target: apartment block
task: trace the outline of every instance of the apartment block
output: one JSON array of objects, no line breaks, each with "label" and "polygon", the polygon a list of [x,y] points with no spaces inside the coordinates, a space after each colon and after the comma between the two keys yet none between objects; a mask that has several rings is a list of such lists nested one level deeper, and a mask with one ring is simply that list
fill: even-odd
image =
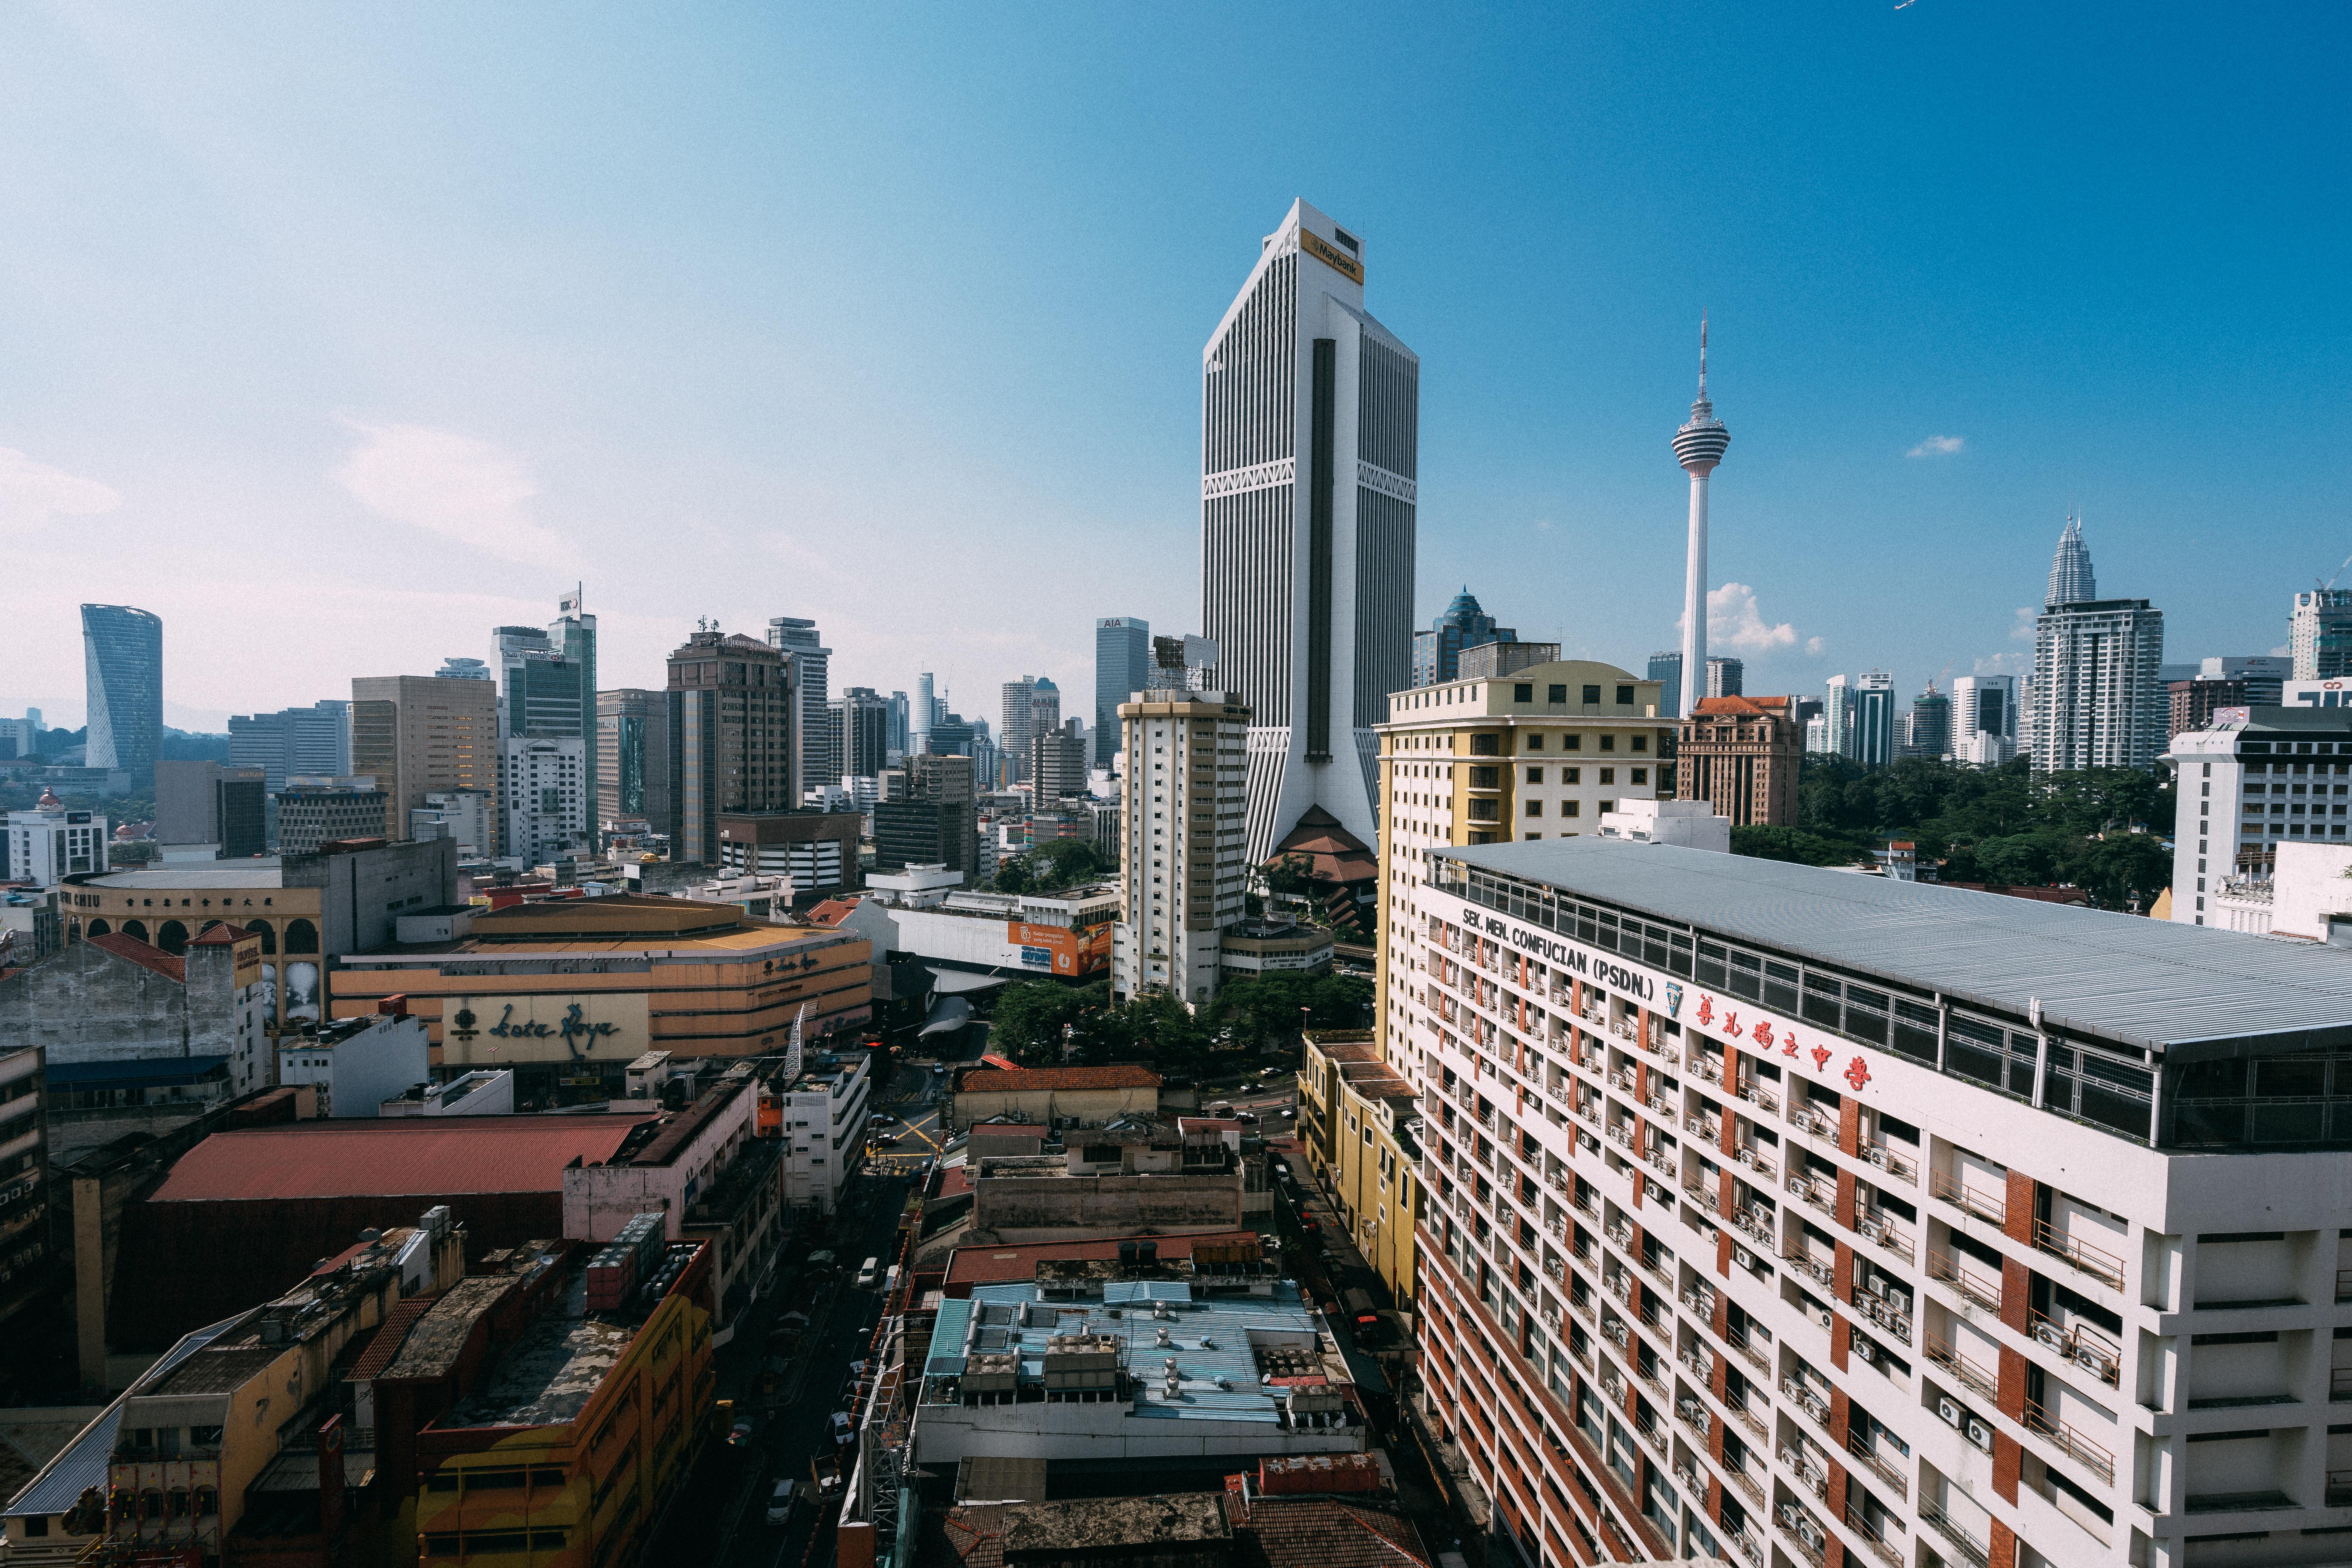
[{"label": "apartment block", "polygon": [[2281,844],[2318,840],[2344,844],[2352,814],[2352,711],[2275,707],[2235,710],[2210,728],[2175,735],[2168,757],[2176,770],[2178,799],[2170,914],[2174,922],[2229,926],[2209,904],[2233,880],[2267,885]]},{"label": "apartment block", "polygon": [[1419,1091],[1385,1063],[1370,1031],[1307,1031],[1303,1037],[1297,1136],[1309,1172],[1328,1194],[1360,1252],[1388,1286],[1398,1308],[1413,1310],[1416,1217],[1424,1194],[1416,1174],[1421,1166]]},{"label": "apartment block", "polygon": [[1589,837],[1433,850],[1399,917],[1387,1016],[1405,1021],[1404,1069],[1422,1092],[1421,1418],[1462,1453],[1503,1534],[1529,1565],[1692,1556],[1786,1568],[2322,1563],[2352,1523],[2352,1438],[2333,1417],[2352,1380],[2352,1242],[2343,1204],[2352,1159],[2352,951],[1666,847]]},{"label": "apartment block", "polygon": [[1245,785],[1251,710],[1233,692],[1171,689],[1172,673],[1163,661],[1155,673],[1155,684],[1119,707],[1127,756],[1120,917],[1113,933],[1112,989],[1118,998],[1165,994],[1193,1004],[1213,996],[1222,976],[1221,932],[1244,915]]}]

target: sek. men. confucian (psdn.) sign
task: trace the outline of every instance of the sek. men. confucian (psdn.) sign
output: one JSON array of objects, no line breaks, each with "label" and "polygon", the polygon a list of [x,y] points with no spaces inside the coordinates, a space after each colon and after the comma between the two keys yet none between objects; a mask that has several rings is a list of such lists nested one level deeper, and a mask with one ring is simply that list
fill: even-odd
[{"label": "sek. men. confucian (psdn.) sign", "polygon": [[521,1064],[590,1060],[629,1060],[648,1049],[648,1000],[642,993],[450,997],[443,1002],[441,1039],[444,1064],[494,1068]]}]

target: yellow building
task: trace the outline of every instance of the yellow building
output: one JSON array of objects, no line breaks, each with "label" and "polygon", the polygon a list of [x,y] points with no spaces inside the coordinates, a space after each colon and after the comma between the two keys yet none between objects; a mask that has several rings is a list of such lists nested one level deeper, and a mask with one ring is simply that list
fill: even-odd
[{"label": "yellow building", "polygon": [[1423,1192],[1413,1173],[1420,1157],[1414,1129],[1420,1111],[1412,1087],[1387,1066],[1369,1031],[1310,1031],[1305,1034],[1299,1080],[1297,1139],[1312,1173],[1368,1264],[1387,1283],[1399,1308],[1411,1311],[1415,1292],[1414,1228]]},{"label": "yellow building", "polygon": [[[1425,850],[1436,847],[1565,837],[1597,831],[1601,816],[1622,801],[1671,799],[1675,721],[1659,719],[1661,684],[1599,661],[1561,660],[1391,694],[1389,721],[1375,727],[1381,737],[1381,868],[1376,986],[1381,1002],[1382,1054],[1412,1077],[1399,991],[1390,984],[1390,970],[1413,944],[1400,941],[1398,921],[1409,921]],[[1484,648],[1464,654],[1465,667],[1475,669]]]},{"label": "yellow building", "polygon": [[674,899],[614,896],[525,903],[476,914],[459,941],[354,953],[330,978],[332,1017],[373,1013],[383,997],[404,994],[409,1012],[426,1020],[436,1065],[450,1071],[514,1068],[519,1103],[556,1103],[625,1096],[626,1065],[647,1051],[667,1051],[678,1059],[760,1056],[782,1052],[803,1006],[803,1038],[812,1047],[830,1035],[859,1039],[871,1013],[871,943],[862,936],[822,927],[783,925],[749,918],[737,907]]}]

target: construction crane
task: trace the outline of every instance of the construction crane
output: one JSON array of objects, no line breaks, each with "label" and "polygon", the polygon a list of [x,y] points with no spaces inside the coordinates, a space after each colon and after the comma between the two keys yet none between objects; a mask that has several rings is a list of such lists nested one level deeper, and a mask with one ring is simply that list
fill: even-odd
[{"label": "construction crane", "polygon": [[2319,584],[2322,592],[2333,590],[2336,582],[2347,569],[2352,569],[2352,556],[2348,556],[2346,560],[2329,578]]}]

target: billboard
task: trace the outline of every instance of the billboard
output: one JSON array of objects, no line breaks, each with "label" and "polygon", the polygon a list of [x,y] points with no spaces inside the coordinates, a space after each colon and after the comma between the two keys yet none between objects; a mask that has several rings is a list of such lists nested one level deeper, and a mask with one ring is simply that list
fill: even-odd
[{"label": "billboard", "polygon": [[1084,977],[1107,970],[1110,963],[1113,927],[1108,923],[1085,931],[1012,921],[1007,927],[1007,942],[1017,951],[1019,967],[1064,978]]}]

